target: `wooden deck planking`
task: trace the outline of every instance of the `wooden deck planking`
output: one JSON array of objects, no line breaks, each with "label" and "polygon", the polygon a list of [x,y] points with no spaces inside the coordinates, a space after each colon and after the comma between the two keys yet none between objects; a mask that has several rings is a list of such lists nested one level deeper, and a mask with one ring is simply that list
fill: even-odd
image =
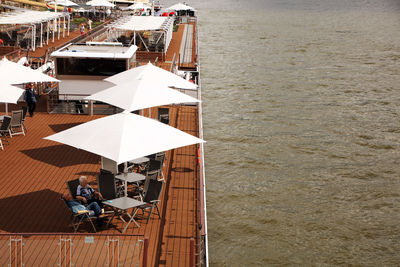
[{"label": "wooden deck planking", "polygon": [[[59,194],[67,191],[66,181],[77,178],[81,175],[87,175],[91,184],[95,187],[96,176],[100,166],[100,158],[90,153],[42,139],[42,138],[80,123],[99,117],[95,116],[71,115],[63,114],[53,115],[37,112],[33,118],[27,117],[26,124],[28,131],[26,136],[16,136],[9,139],[10,145],[5,144],[5,150],[0,152],[0,176],[1,182],[0,192],[1,196],[0,203],[0,232],[71,232],[69,213],[63,202],[59,198]],[[196,171],[190,172],[178,172],[179,168],[196,169],[196,146],[191,146],[168,152],[164,171],[164,175],[167,182],[163,192],[160,208],[162,215],[162,220],[153,214],[148,224],[143,220],[139,218],[140,229],[132,224],[127,228],[127,234],[143,234],[149,238],[149,256],[150,266],[162,265],[169,266],[188,266],[189,237],[196,236],[196,228],[193,224],[193,193],[191,188],[198,188],[195,184]],[[191,134],[196,135],[196,109],[192,107],[181,107],[175,106],[170,109],[171,124]],[[119,233],[115,228],[122,229],[122,222],[115,218],[110,229],[100,231],[106,233]],[[81,232],[90,231],[90,227],[82,227]],[[156,117],[157,111],[153,108],[152,117]]]}]

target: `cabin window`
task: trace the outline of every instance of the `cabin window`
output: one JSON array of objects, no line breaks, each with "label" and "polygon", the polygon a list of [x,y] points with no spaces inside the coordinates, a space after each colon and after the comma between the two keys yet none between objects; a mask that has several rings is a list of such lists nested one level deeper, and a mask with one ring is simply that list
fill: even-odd
[{"label": "cabin window", "polygon": [[57,75],[75,75],[98,76],[111,76],[126,70],[126,60],[102,59],[97,58],[95,59],[69,58],[57,58]]}]

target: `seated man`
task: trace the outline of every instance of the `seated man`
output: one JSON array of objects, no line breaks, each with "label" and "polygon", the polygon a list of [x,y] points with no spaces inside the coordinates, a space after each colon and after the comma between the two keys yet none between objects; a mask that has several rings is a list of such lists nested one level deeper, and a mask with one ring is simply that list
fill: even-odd
[{"label": "seated man", "polygon": [[88,183],[87,177],[82,175],[79,179],[80,184],[77,188],[76,198],[80,200],[85,204],[90,204],[94,202],[95,202],[102,208],[103,208],[103,204],[101,200],[103,199],[101,193],[95,191]]},{"label": "seated man", "polygon": [[[104,212],[96,202],[93,202],[86,206],[83,205],[79,202],[73,199],[70,193],[66,193],[62,196],[68,206],[72,211],[73,213],[78,214],[89,212],[89,216],[91,217],[95,216],[98,217]],[[104,220],[100,218],[97,218],[96,222],[100,228],[103,224]]]}]

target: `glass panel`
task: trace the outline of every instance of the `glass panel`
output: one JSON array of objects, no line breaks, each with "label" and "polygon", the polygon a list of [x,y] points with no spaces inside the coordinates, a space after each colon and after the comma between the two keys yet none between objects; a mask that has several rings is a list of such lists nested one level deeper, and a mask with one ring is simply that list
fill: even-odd
[{"label": "glass panel", "polygon": [[126,60],[101,59],[92,59],[70,58],[57,58],[57,75],[75,75],[98,76],[111,76],[126,70]]}]

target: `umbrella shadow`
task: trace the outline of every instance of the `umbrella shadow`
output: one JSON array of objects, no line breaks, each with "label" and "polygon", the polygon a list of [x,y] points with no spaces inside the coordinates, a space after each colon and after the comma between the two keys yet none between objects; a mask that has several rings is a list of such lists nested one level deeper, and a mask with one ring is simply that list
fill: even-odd
[{"label": "umbrella shadow", "polygon": [[49,127],[56,133],[63,131],[76,126],[81,124],[84,122],[78,122],[80,123],[75,123],[59,124],[50,124]]},{"label": "umbrella shadow", "polygon": [[70,231],[69,226],[70,220],[68,208],[60,198],[60,193],[47,189],[37,191],[15,196],[0,199],[0,212],[2,215],[2,220],[0,220],[0,229],[4,231],[11,232],[27,233],[30,232],[36,233],[47,232],[63,232]]},{"label": "umbrella shadow", "polygon": [[24,150],[19,151],[35,160],[49,164],[61,168],[81,164],[94,164],[98,163],[98,159],[94,154],[65,145],[55,145],[51,146]]},{"label": "umbrella shadow", "polygon": [[176,168],[172,168],[171,171],[176,172],[193,172],[193,169],[184,167],[174,167]]}]

